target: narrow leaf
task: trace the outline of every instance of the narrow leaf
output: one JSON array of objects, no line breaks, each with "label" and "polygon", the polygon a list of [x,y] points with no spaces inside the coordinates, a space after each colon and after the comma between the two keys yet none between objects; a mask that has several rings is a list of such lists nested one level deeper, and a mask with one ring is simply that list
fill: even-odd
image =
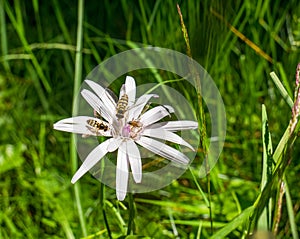
[{"label": "narrow leaf", "polygon": [[280,93],[284,99],[290,107],[291,109],[293,106],[293,101],[289,95],[285,88],[278,77],[275,73],[276,72],[271,72],[270,75],[274,83],[278,89]]}]

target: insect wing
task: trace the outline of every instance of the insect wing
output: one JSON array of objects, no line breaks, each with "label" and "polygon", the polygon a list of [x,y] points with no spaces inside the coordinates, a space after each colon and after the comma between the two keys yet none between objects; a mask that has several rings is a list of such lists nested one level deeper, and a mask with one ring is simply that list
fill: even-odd
[{"label": "insect wing", "polygon": [[118,100],[118,98],[113,91],[108,88],[106,88],[105,91],[105,93],[110,102],[112,102],[115,106]]},{"label": "insect wing", "polygon": [[90,130],[93,135],[100,136],[108,136],[109,134],[109,124],[97,118],[91,118],[86,121],[87,126],[86,127]]}]

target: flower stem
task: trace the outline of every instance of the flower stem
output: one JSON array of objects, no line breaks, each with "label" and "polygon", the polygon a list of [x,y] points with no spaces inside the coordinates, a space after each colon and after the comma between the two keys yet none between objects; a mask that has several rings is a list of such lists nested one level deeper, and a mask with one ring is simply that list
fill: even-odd
[{"label": "flower stem", "polygon": [[130,235],[132,230],[133,230],[134,226],[135,209],[133,194],[131,193],[128,194],[129,198],[129,217],[128,224],[127,235]]},{"label": "flower stem", "polygon": [[109,226],[106,214],[105,207],[105,186],[102,182],[100,185],[100,205],[102,210],[103,218],[107,232],[110,239],[112,239],[111,231]]}]

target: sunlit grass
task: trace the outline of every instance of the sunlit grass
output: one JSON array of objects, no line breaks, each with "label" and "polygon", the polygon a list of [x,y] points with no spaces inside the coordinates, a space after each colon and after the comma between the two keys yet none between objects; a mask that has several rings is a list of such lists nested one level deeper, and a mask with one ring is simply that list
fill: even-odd
[{"label": "sunlit grass", "polygon": [[[97,64],[115,54],[136,47],[150,45],[168,48],[186,53],[186,45],[182,32],[175,1],[104,1],[100,3],[87,1],[82,5],[69,2],[10,1],[0,0],[1,53],[0,58],[0,124],[1,128],[0,163],[0,238],[108,238],[109,233],[113,238],[126,235],[129,218],[129,198],[122,203],[117,202],[114,190],[103,186],[89,174],[80,179],[80,190],[69,182],[77,166],[75,149],[68,133],[56,132],[52,129],[53,122],[72,115],[72,100],[82,80]],[[276,222],[278,238],[297,238],[297,230],[300,226],[299,199],[299,144],[295,136],[290,136],[286,130],[290,122],[296,67],[299,61],[299,19],[300,5],[293,1],[284,4],[279,0],[271,3],[258,0],[256,5],[251,1],[212,3],[208,1],[181,1],[180,7],[189,36],[193,58],[206,68],[219,88],[225,104],[227,117],[227,133],[225,147],[215,168],[211,171],[210,180],[197,178],[198,168],[192,168],[171,185],[154,192],[133,195],[135,215],[131,230],[132,234],[157,238],[210,238],[244,238],[256,228],[268,228],[274,231]],[[267,145],[264,135],[270,135],[273,151],[272,179],[264,172]],[[146,76],[155,82],[168,81],[168,85],[179,86],[178,82],[151,73]],[[282,208],[279,213],[275,203],[282,197]],[[270,205],[267,216],[262,202]],[[285,194],[279,191],[283,181],[285,185]],[[183,87],[182,93],[188,96],[189,92]],[[270,216],[269,225],[262,220]],[[271,63],[261,52],[272,58]],[[82,32],[76,28],[82,24]],[[269,185],[263,191],[262,184]],[[259,221],[260,212],[265,213]],[[212,203],[210,211],[208,197]],[[273,81],[275,73],[278,81]]]}]

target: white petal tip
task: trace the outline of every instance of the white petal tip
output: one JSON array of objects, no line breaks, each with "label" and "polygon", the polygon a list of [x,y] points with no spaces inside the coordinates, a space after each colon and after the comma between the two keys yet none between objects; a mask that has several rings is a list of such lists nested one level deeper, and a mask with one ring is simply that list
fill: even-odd
[{"label": "white petal tip", "polygon": [[191,145],[186,142],[187,143],[182,145],[184,145],[190,149],[194,152],[196,151]]},{"label": "white petal tip", "polygon": [[134,78],[130,76],[126,76],[126,80],[129,80],[134,81]]},{"label": "white petal tip", "polygon": [[79,179],[80,178],[77,173],[78,172],[78,170],[72,178],[71,181],[72,184],[75,184]]},{"label": "white petal tip", "polygon": [[133,175],[135,183],[141,183],[142,179],[142,174],[137,174]]},{"label": "white petal tip", "polygon": [[168,112],[170,113],[174,113],[175,111],[173,107],[169,105],[163,105],[164,108],[167,109]]},{"label": "white petal tip", "polygon": [[83,80],[87,83],[92,82],[92,83],[94,82],[88,79]]},{"label": "white petal tip", "polygon": [[124,200],[126,196],[126,192],[122,192],[118,191],[115,193],[117,194],[117,198],[119,201],[123,201]]},{"label": "white petal tip", "polygon": [[71,178],[71,183],[73,184],[77,182],[77,181],[88,171],[84,169],[86,168],[80,167],[74,175],[72,179]]}]

